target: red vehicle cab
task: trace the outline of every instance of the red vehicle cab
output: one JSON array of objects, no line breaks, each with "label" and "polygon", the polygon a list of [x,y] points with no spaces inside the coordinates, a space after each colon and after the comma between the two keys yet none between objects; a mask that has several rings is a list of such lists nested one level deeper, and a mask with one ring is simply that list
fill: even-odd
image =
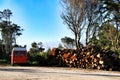
[{"label": "red vehicle cab", "polygon": [[27,57],[28,54],[26,48],[14,48],[12,49],[11,58],[11,63],[12,65],[16,64],[20,64],[27,63],[27,61],[28,55]]}]

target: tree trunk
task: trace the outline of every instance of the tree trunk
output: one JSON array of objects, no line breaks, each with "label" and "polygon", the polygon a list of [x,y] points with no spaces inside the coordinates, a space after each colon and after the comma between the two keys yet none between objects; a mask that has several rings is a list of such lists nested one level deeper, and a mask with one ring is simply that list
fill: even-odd
[{"label": "tree trunk", "polygon": [[77,33],[75,33],[75,41],[76,49],[78,49],[77,37]]}]

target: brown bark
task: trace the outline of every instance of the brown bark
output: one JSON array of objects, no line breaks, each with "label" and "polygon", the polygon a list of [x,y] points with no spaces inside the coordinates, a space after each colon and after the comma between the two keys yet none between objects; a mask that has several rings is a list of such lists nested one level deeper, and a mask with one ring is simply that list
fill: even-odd
[{"label": "brown bark", "polygon": [[[111,70],[114,66],[114,61],[118,59],[117,53],[113,52],[109,50],[101,49],[99,47],[95,46],[88,46],[78,49],[75,50],[71,49],[66,49],[58,51],[54,51],[54,48],[53,51],[51,54],[55,54],[53,55],[54,57],[56,53],[57,57],[58,57],[58,55],[60,60],[58,60],[63,62],[62,65],[63,67],[63,64],[70,67],[75,67],[91,69],[100,69],[98,70],[102,69]],[[60,52],[59,54],[55,52]],[[112,56],[115,55],[117,56]],[[56,50],[58,50],[57,48]]]}]

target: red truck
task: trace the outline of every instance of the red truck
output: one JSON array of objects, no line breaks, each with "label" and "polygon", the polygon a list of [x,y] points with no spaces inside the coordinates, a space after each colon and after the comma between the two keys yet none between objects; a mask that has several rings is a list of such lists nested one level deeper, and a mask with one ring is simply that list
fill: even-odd
[{"label": "red truck", "polygon": [[12,49],[11,58],[11,63],[12,65],[16,64],[20,64],[27,63],[28,55],[26,48],[21,48],[17,47]]}]

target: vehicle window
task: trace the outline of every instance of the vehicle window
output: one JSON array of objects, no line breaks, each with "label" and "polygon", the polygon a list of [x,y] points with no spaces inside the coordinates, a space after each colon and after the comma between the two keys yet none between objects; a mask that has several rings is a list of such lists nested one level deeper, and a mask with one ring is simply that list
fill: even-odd
[{"label": "vehicle window", "polygon": [[24,56],[26,52],[27,51],[14,51],[14,55],[17,56]]}]

